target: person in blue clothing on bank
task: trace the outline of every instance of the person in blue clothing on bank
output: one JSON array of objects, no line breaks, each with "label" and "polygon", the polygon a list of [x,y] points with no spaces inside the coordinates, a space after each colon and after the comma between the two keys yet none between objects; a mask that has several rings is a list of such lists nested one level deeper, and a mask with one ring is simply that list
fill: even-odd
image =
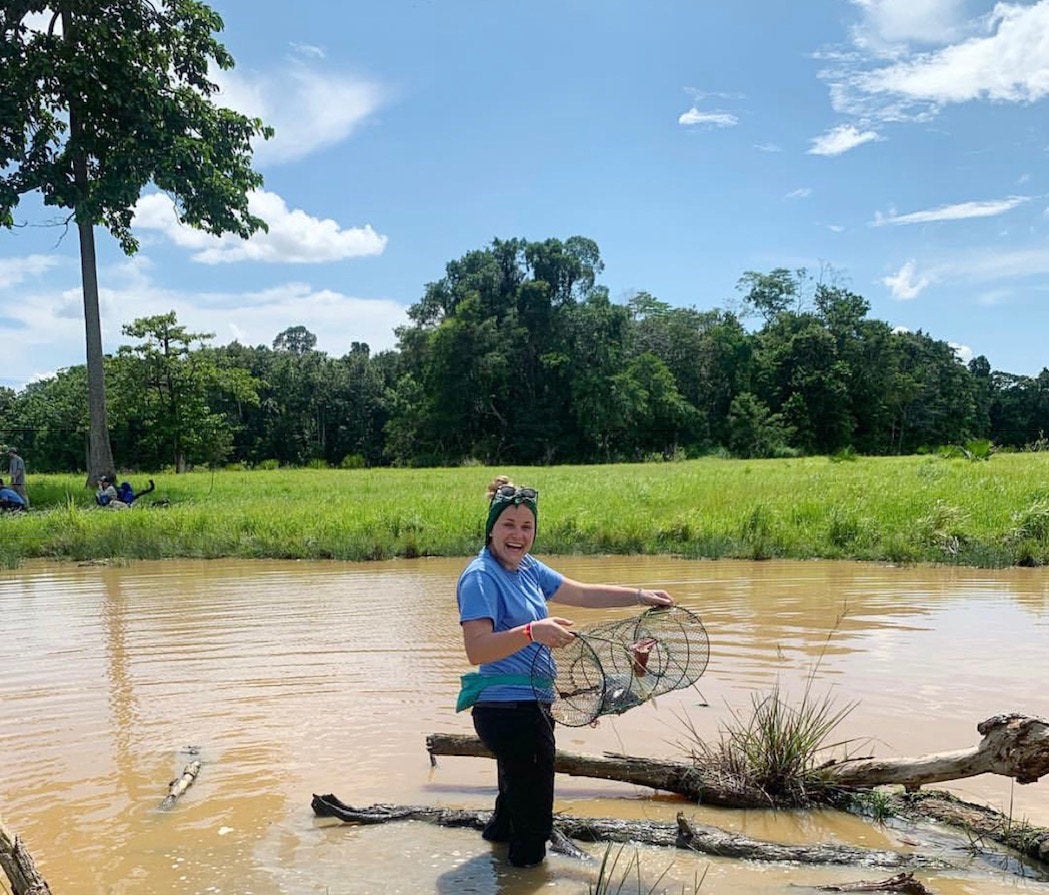
[{"label": "person in blue clothing on bank", "polygon": [[7,512],[16,512],[25,511],[28,507],[26,502],[19,493],[9,487],[5,486],[3,479],[0,479],[0,511]]},{"label": "person in blue clothing on bank", "polygon": [[112,509],[127,509],[139,498],[155,490],[155,484],[153,479],[149,479],[149,487],[137,493],[133,489],[128,481],[121,482],[119,486],[115,485],[113,478],[105,474],[99,478],[99,486],[96,492],[96,502],[99,506],[108,507]]},{"label": "person in blue clothing on bank", "polygon": [[489,483],[485,546],[461,574],[456,590],[466,657],[479,671],[464,676],[457,710],[472,706],[472,720],[477,735],[496,757],[498,786],[495,809],[481,836],[488,841],[509,843],[507,859],[517,868],[537,865],[544,859],[553,821],[555,737],[549,699],[538,698],[531,681],[532,662],[538,650],[562,648],[574,638],[570,619],[548,614],[547,602],[579,607],[670,606],[675,602],[666,591],[612,584],[588,584],[570,579],[530,555],[537,528],[538,490],[517,486],[505,475]]}]

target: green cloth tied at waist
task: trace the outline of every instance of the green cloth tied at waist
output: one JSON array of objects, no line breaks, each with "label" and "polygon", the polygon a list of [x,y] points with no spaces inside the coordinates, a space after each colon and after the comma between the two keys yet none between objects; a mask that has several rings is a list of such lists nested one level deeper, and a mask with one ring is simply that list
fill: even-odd
[{"label": "green cloth tied at waist", "polygon": [[481,674],[474,671],[461,676],[461,688],[456,705],[456,712],[462,711],[476,703],[482,691],[491,686],[498,685],[509,685],[535,687],[546,689],[552,688],[553,680],[546,678],[533,678],[529,675],[517,674]]}]

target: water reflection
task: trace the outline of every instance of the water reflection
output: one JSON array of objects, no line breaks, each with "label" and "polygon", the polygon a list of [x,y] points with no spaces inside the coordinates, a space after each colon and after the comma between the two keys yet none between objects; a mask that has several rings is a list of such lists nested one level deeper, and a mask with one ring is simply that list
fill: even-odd
[{"label": "water reflection", "polygon": [[[334,792],[357,806],[377,802],[488,808],[495,772],[483,759],[445,759],[430,769],[423,742],[430,731],[471,733],[469,718],[452,711],[463,662],[453,596],[459,559],[388,563],[169,562],[110,567],[37,564],[0,577],[2,700],[0,704],[0,746],[5,756],[0,813],[26,840],[56,893],[302,893],[586,891],[597,870],[556,856],[540,871],[514,871],[474,832],[407,824],[358,829],[313,818],[309,803],[312,792]],[[799,695],[807,685],[855,707],[838,732],[883,757],[964,748],[977,742],[976,723],[1003,710],[1048,715],[1046,633],[1049,622],[1049,575],[1041,570],[900,569],[839,563],[690,562],[663,558],[558,558],[556,566],[575,578],[664,586],[701,615],[711,637],[711,662],[699,685],[591,728],[558,730],[561,749],[680,758],[689,736],[682,719],[706,739],[771,686]],[[646,877],[688,884],[707,871],[706,891],[766,892],[786,886],[855,881],[855,870],[748,866],[651,850],[641,855]],[[804,843],[831,839],[882,848],[899,847],[895,833],[842,815],[729,812],[686,806],[696,819],[761,838]],[[613,782],[559,778],[557,809],[574,814],[672,820],[682,802]],[[958,794],[1049,826],[1049,787],[986,777],[957,783]],[[190,758],[192,745],[205,763],[199,779],[173,812],[157,811],[168,784]],[[959,874],[936,878],[937,892],[1017,891],[1011,880]],[[572,610],[580,626],[630,614],[630,610]]]}]

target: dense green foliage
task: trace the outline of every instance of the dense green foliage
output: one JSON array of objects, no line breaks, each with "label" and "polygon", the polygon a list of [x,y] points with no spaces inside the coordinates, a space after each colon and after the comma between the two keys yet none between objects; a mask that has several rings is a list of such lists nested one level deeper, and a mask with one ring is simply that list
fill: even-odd
[{"label": "dense green foliage", "polygon": [[[537,554],[670,554],[693,558],[827,558],[906,562],[941,562],[981,566],[1042,565],[1049,562],[1049,453],[996,454],[989,463],[937,456],[877,457],[838,463],[824,457],[765,460],[704,459],[677,463],[538,467],[399,469],[288,469],[157,474],[157,490],[126,511],[95,508],[78,475],[30,475],[31,513],[0,515],[0,563],[14,564],[27,557],[96,558],[236,557],[365,560],[433,555],[462,556],[475,552],[483,540],[485,486],[495,473],[504,472],[540,490]],[[130,476],[131,483],[141,488],[144,477]]]},{"label": "dense green foliage", "polygon": [[[398,348],[372,356],[367,344],[353,343],[341,358],[315,350],[316,336],[301,326],[288,327],[269,346],[208,347],[209,335],[186,333],[173,313],[132,322],[123,332],[138,340],[106,360],[107,389],[113,410],[111,427],[120,468],[154,470],[199,465],[444,466],[468,463],[558,464],[676,459],[714,454],[759,458],[811,455],[901,455],[953,445],[971,457],[989,456],[989,448],[1041,448],[1049,423],[1049,369],[1034,378],[993,371],[983,356],[963,365],[948,344],[921,332],[899,332],[868,316],[868,301],[843,287],[810,283],[802,270],[743,275],[739,311],[673,308],[644,292],[623,305],[614,304],[597,280],[603,266],[594,242],[577,237],[536,243],[502,239],[448,264],[444,278],[427,286],[398,335]],[[16,393],[0,391],[0,439],[18,443],[33,472],[82,469],[87,423],[83,367],[74,367]],[[750,311],[762,320],[756,329],[743,325]]]}]

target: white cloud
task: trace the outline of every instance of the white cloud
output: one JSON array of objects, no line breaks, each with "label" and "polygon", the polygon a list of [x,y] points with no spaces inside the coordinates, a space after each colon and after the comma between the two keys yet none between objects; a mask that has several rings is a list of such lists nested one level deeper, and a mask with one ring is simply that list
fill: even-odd
[{"label": "white cloud", "polygon": [[267,222],[270,231],[257,233],[247,240],[231,234],[217,237],[178,222],[172,201],[166,194],[154,193],[142,197],[135,206],[134,228],[159,231],[175,244],[192,251],[194,261],[210,264],[244,261],[283,263],[319,263],[380,254],[386,249],[387,237],[376,233],[370,225],[345,229],[333,220],[315,218],[298,209],[290,209],[280,196],[266,191],[255,191],[249,197],[249,210]]},{"label": "white cloud", "polygon": [[738,118],[733,114],[722,112],[702,112],[694,105],[686,112],[679,116],[678,123],[682,125],[689,126],[708,124],[720,127],[730,127],[738,124]]},{"label": "white cloud", "polygon": [[292,42],[291,46],[297,56],[315,59],[324,59],[327,55],[323,48],[315,45],[297,42]]},{"label": "white cloud", "polygon": [[956,357],[962,364],[968,364],[975,355],[971,347],[958,343],[952,342],[948,342],[949,347],[953,350]]},{"label": "white cloud", "polygon": [[24,15],[21,21],[29,30],[41,33],[46,33],[50,28],[56,36],[62,34],[61,18],[54,15],[52,11],[48,10],[41,12],[31,12]]},{"label": "white cloud", "polygon": [[1049,94],[1049,2],[1044,0],[1029,7],[1000,3],[995,6],[990,22],[995,31],[988,36],[976,37],[934,52],[866,73],[856,81],[856,86],[865,92],[897,94],[909,99],[940,104],[969,101],[981,98],[1009,101],[1035,101]]},{"label": "white cloud", "polygon": [[909,224],[991,217],[1003,214],[1028,201],[1029,197],[1015,196],[1000,200],[972,201],[954,204],[932,209],[918,211],[903,215],[890,214],[885,216],[879,212],[875,214],[874,226],[882,226],[888,224]]},{"label": "white cloud", "polygon": [[841,125],[821,136],[811,140],[813,146],[808,150],[809,154],[828,156],[838,155],[871,141],[877,141],[883,139],[874,131],[868,130],[862,131],[852,125]]},{"label": "white cloud", "polygon": [[984,306],[991,307],[1005,303],[1011,297],[1011,291],[1006,289],[992,289],[981,293],[976,298],[977,304]]},{"label": "white cloud", "polygon": [[937,280],[950,278],[975,282],[984,282],[1031,277],[1044,277],[1049,275],[1049,247],[1007,251],[989,250],[977,250],[966,252],[939,266],[935,272]]},{"label": "white cloud", "polygon": [[883,278],[883,284],[888,286],[894,298],[902,300],[910,300],[916,298],[932,281],[926,276],[916,276],[916,262],[912,259],[905,263],[895,275]]},{"label": "white cloud", "polygon": [[1006,285],[1014,281],[1028,281],[1018,288],[1038,290],[1049,272],[1049,247],[1006,251],[982,248],[962,251],[923,265],[925,271],[919,276],[917,261],[912,259],[905,263],[895,275],[883,278],[882,283],[891,289],[892,296],[900,300],[914,299],[929,286],[960,283],[970,288],[978,284],[989,283],[989,287],[974,298],[980,305],[991,305],[1003,303],[1015,293],[1016,289]]},{"label": "white cloud", "polygon": [[808,198],[812,193],[812,189],[808,187],[801,187],[786,193],[785,198],[790,199],[795,199]]},{"label": "white cloud", "polygon": [[[244,114],[260,118],[275,129],[275,136],[268,141],[257,140],[253,145],[255,162],[260,166],[290,162],[343,141],[366,119],[379,109],[386,99],[386,91],[378,84],[350,76],[319,71],[311,64],[293,61],[282,70],[268,73],[231,71],[210,73],[221,89],[214,101]],[[316,53],[301,51],[299,55],[316,57]]]},{"label": "white cloud", "polygon": [[[352,341],[366,342],[375,350],[389,349],[395,345],[394,328],[408,323],[405,307],[393,301],[352,297],[333,290],[316,289],[305,283],[288,283],[255,293],[202,296],[197,305],[186,309],[186,318],[216,334],[216,342],[221,344],[236,340],[248,345],[271,344],[274,337],[290,326],[303,325],[318,337],[317,348],[334,356],[341,356],[348,352]],[[184,313],[179,310],[180,321]]]},{"label": "white cloud", "polygon": [[929,44],[943,44],[957,38],[959,31],[963,26],[965,9],[963,0],[853,0],[864,12],[864,22],[854,30],[854,38],[859,45],[883,46],[914,42]]},{"label": "white cloud", "polygon": [[[270,345],[276,335],[291,326],[302,325],[318,336],[317,348],[333,356],[343,356],[353,341],[367,342],[375,352],[396,346],[395,328],[407,323],[406,307],[390,299],[358,297],[300,282],[282,283],[263,290],[239,292],[232,291],[194,292],[161,286],[153,280],[153,264],[142,254],[100,271],[100,311],[104,348],[108,353],[133,340],[121,335],[121,327],[139,317],[177,311],[179,322],[191,331],[216,333],[212,344],[221,345],[236,340],[248,345]],[[0,370],[0,383],[17,389],[61,367],[84,362],[84,325],[80,284],[66,288],[50,288],[19,294],[17,301],[0,294],[0,315],[7,314],[18,322],[18,338],[9,341]]]},{"label": "white cloud", "polygon": [[[857,53],[823,54],[832,64],[819,75],[830,84],[832,106],[836,111],[873,122],[928,120],[947,104],[986,100],[1006,102],[1034,102],[1049,95],[1049,0],[1026,4],[998,2],[987,16],[962,23],[958,3],[902,0],[858,0],[866,15],[865,24],[853,33]],[[880,42],[889,40],[951,43],[938,49],[915,53],[905,44],[887,47]],[[943,23],[942,39],[934,39],[938,21]]]},{"label": "white cloud", "polygon": [[772,153],[781,152],[782,148],[777,144],[769,142],[755,144],[754,148],[759,151]]},{"label": "white cloud", "polygon": [[0,289],[9,288],[23,282],[28,278],[37,276],[54,268],[60,263],[57,257],[45,255],[35,254],[19,258],[0,258]]},{"label": "white cloud", "polygon": [[[267,72],[212,69],[208,75],[220,89],[212,99],[218,104],[249,116],[260,118],[275,129],[274,137],[267,141],[258,140],[253,143],[254,162],[259,166],[290,162],[343,141],[366,119],[378,110],[388,98],[386,89],[376,82],[346,74],[324,71],[316,66],[327,58],[324,49],[312,44],[290,43],[294,55],[285,61],[282,69]],[[23,21],[31,30],[44,31],[51,25],[51,12],[27,14]],[[57,33],[61,33],[61,21],[53,23]]]}]

